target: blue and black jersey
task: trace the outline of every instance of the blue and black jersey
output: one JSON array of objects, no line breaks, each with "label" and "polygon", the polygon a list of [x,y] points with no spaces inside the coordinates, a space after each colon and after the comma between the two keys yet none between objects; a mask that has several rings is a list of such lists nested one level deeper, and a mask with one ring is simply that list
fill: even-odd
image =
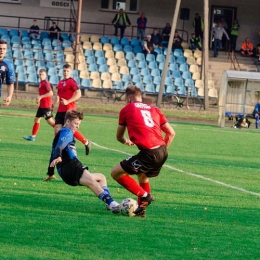
[{"label": "blue and black jersey", "polygon": [[15,76],[13,63],[10,60],[4,59],[1,61],[0,62],[0,96],[1,98],[2,86],[6,80],[6,84],[13,84],[15,80]]},{"label": "blue and black jersey", "polygon": [[[67,163],[74,159],[77,159],[77,156],[75,144],[75,140],[73,134],[73,132],[68,128],[63,127],[58,133],[55,137],[52,144],[52,150],[50,159],[50,163],[55,159],[59,157],[59,155],[62,159],[62,162],[56,165],[59,173],[60,173],[60,169]],[[48,170],[48,175],[51,175],[50,176],[54,174],[54,166],[53,168],[49,167]]]}]

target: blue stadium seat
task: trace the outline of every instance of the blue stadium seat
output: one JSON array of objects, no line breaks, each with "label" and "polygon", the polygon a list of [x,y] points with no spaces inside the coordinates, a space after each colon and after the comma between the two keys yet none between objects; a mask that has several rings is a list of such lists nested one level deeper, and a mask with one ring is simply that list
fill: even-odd
[{"label": "blue stadium seat", "polygon": [[161,83],[161,81],[162,79],[160,75],[159,76],[155,76],[153,79],[153,83],[156,85],[160,85]]},{"label": "blue stadium seat", "polygon": [[35,66],[31,65],[33,66],[28,66],[26,70],[26,74],[36,74],[37,73],[36,70]]},{"label": "blue stadium seat", "polygon": [[[162,49],[157,47],[155,49],[154,47],[154,52],[156,52],[158,54],[163,54],[163,53]],[[165,55],[163,55],[163,56],[164,56]]]},{"label": "blue stadium seat", "polygon": [[136,59],[135,58],[135,54],[132,52],[126,52],[125,57],[125,59],[128,61]]},{"label": "blue stadium seat", "polygon": [[47,75],[49,76],[53,76],[51,75],[57,76],[57,71],[56,67],[51,67],[49,69],[48,67]]},{"label": "blue stadium seat", "polygon": [[140,75],[143,77],[151,74],[150,73],[150,72],[148,68],[146,67],[144,68],[142,68],[140,72]]},{"label": "blue stadium seat", "polygon": [[176,62],[180,65],[181,64],[185,64],[186,62],[186,57],[182,56],[178,56],[180,57],[177,57]]},{"label": "blue stadium seat", "polygon": [[24,58],[23,57],[23,55],[22,51],[18,50],[14,50],[13,53],[13,58],[20,59]]},{"label": "blue stadium seat", "polygon": [[157,68],[158,68],[157,62],[155,61],[150,61],[148,65],[148,68],[151,70]]},{"label": "blue stadium seat", "polygon": [[26,60],[25,62],[25,66],[29,67],[33,66],[34,68],[35,65],[34,60]]},{"label": "blue stadium seat", "polygon": [[156,60],[158,63],[165,62],[165,56],[162,54],[158,54],[156,58]]},{"label": "blue stadium seat", "polygon": [[39,83],[38,78],[36,73],[31,73],[27,75],[29,76],[28,77],[27,82],[30,84],[37,84],[38,86]]},{"label": "blue stadium seat", "polygon": [[174,81],[174,86],[178,88],[179,87],[184,87],[183,80],[182,78],[175,78]]},{"label": "blue stadium seat", "polygon": [[182,76],[182,77],[184,80],[189,79],[193,78],[192,77],[191,73],[188,71],[183,71]]},{"label": "blue stadium seat", "polygon": [[137,75],[139,75],[139,71],[138,68],[134,67],[132,67],[131,69],[130,67],[130,72],[129,72],[132,76]]},{"label": "blue stadium seat", "polygon": [[100,57],[104,57],[105,55],[104,56],[104,51],[102,50],[96,50],[94,55],[96,58]]},{"label": "blue stadium seat", "polygon": [[96,71],[98,71],[97,65],[94,63],[90,64],[89,63],[88,70],[89,72]]},{"label": "blue stadium seat", "polygon": [[57,85],[59,81],[59,77],[56,75],[52,75],[50,76],[49,77],[49,81],[51,85],[56,86]]},{"label": "blue stadium seat", "polygon": [[88,65],[93,64],[97,63],[96,62],[96,60],[94,56],[88,56],[86,60],[86,62]]},{"label": "blue stadium seat", "polygon": [[144,84],[148,84],[152,83],[152,77],[149,75],[145,75],[147,76],[144,76],[142,81]]},{"label": "blue stadium seat", "polygon": [[155,93],[155,87],[153,83],[146,83],[148,84],[143,83],[145,86],[145,92],[152,93],[152,94]]},{"label": "blue stadium seat", "polygon": [[131,44],[134,48],[134,46],[139,46],[139,40],[136,38],[132,38],[131,40]]},{"label": "blue stadium seat", "polygon": [[136,74],[132,76],[132,83],[135,84],[142,82],[141,76],[138,74]]},{"label": "blue stadium seat", "polygon": [[173,54],[176,58],[177,57],[183,56],[183,50],[181,49],[174,49]]},{"label": "blue stadium seat", "polygon": [[150,73],[152,77],[162,76],[161,75],[160,70],[157,68],[153,68],[155,69],[152,69]]},{"label": "blue stadium seat", "polygon": [[22,37],[29,37],[28,31],[26,30],[21,30],[20,35]]},{"label": "blue stadium seat", "polygon": [[125,53],[130,52],[132,52],[132,46],[130,45],[125,45],[123,48],[123,50]]},{"label": "blue stadium seat", "polygon": [[121,51],[123,51],[123,48],[121,44],[115,44],[113,48],[114,52]]},{"label": "blue stadium seat", "polygon": [[177,78],[181,78],[181,72],[178,70],[173,70],[175,71],[171,71],[172,75],[173,80],[174,79]]},{"label": "blue stadium seat", "polygon": [[40,37],[42,40],[46,38],[49,38],[49,33],[44,31],[41,31],[40,33]]},{"label": "blue stadium seat", "polygon": [[150,62],[155,61],[155,55],[150,53],[149,52],[146,56],[146,61]]},{"label": "blue stadium seat", "polygon": [[168,88],[169,87],[173,87],[174,86],[173,83],[173,79],[170,77],[166,77],[165,80],[164,85]]},{"label": "blue stadium seat", "polygon": [[55,67],[55,62],[53,61],[48,61],[47,63],[46,61],[46,66],[47,68],[54,67]]},{"label": "blue stadium seat", "polygon": [[182,72],[187,71],[189,70],[189,69],[188,65],[185,63],[181,64],[180,64],[179,68],[180,72],[184,73]]},{"label": "blue stadium seat", "polygon": [[81,89],[87,89],[91,88],[91,83],[90,79],[84,78],[80,80],[82,81],[81,82],[80,85]]},{"label": "blue stadium seat", "polygon": [[119,39],[118,38],[113,36],[110,40],[110,43],[113,45],[119,44]]},{"label": "blue stadium seat", "polygon": [[94,54],[93,50],[85,49],[84,54],[85,57],[94,56]]},{"label": "blue stadium seat", "polygon": [[138,82],[134,84],[143,92],[144,90],[144,86],[142,82]]},{"label": "blue stadium seat", "polygon": [[8,35],[8,31],[7,28],[0,28],[0,36],[4,35]]},{"label": "blue stadium seat", "polygon": [[63,42],[69,40],[70,42],[70,38],[68,34],[69,33],[64,33],[64,32],[60,34],[61,38],[62,38]]},{"label": "blue stadium seat", "polygon": [[133,59],[134,60],[129,60],[127,64],[127,65],[129,68],[130,69],[134,67],[137,67],[136,61]]},{"label": "blue stadium seat", "polygon": [[109,38],[108,36],[102,36],[100,39],[100,41],[102,44],[109,43],[110,43]]},{"label": "blue stadium seat", "polygon": [[195,86],[194,87],[194,83],[193,79],[189,78],[187,78],[186,80],[185,78],[184,85],[185,86],[189,88],[194,88]]},{"label": "blue stadium seat", "polygon": [[24,73],[20,71],[19,73],[18,71],[17,81],[22,84],[26,84],[27,82],[27,78],[25,73],[24,75]]},{"label": "blue stadium seat", "polygon": [[144,61],[145,59],[145,55],[142,53],[137,53],[136,56],[136,60],[139,61]]},{"label": "blue stadium seat", "polygon": [[98,71],[101,73],[104,72],[108,72],[108,68],[107,64],[101,64],[99,67]]},{"label": "blue stadium seat", "polygon": [[145,68],[147,68],[147,64],[145,60],[141,60],[141,62],[140,60],[137,67],[140,69]]},{"label": "blue stadium seat", "polygon": [[19,32],[18,29],[10,29],[9,33],[10,37],[15,36],[19,36]]},{"label": "blue stadium seat", "polygon": [[130,45],[129,40],[128,38],[124,37],[122,39],[121,37],[120,43],[122,46],[129,45]]},{"label": "blue stadium seat", "polygon": [[142,53],[143,50],[141,46],[137,45],[133,47],[133,51],[135,54]]}]

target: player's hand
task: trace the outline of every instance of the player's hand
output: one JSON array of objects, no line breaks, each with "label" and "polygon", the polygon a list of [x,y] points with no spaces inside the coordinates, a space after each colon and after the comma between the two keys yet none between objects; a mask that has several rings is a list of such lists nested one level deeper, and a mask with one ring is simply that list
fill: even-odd
[{"label": "player's hand", "polygon": [[60,103],[64,105],[68,105],[69,104],[68,100],[67,100],[63,98],[62,97]]},{"label": "player's hand", "polygon": [[132,146],[135,144],[129,139],[127,139],[125,143],[125,145]]},{"label": "player's hand", "polygon": [[37,105],[40,101],[41,100],[39,96],[38,97],[37,95],[36,100]]},{"label": "player's hand", "polygon": [[49,176],[42,181],[47,182],[52,180],[56,180],[57,178],[56,179],[55,175],[51,175],[53,176]]},{"label": "player's hand", "polygon": [[61,162],[62,162],[62,161],[61,157],[59,157],[55,159],[51,162],[50,167],[55,167],[55,165]]}]

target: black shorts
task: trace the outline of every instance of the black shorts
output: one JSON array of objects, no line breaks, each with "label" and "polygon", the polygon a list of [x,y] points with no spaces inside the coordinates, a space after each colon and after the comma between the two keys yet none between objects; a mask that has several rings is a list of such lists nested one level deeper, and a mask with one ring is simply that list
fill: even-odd
[{"label": "black shorts", "polygon": [[55,118],[55,122],[56,126],[58,124],[64,125],[65,118],[66,112],[57,112]]},{"label": "black shorts", "polygon": [[88,167],[82,165],[82,164],[78,159],[74,159],[70,161],[64,164],[63,165],[62,163],[60,168],[58,168],[58,172],[63,181],[67,184],[71,186],[76,186],[80,185],[79,181],[85,169],[88,170]]},{"label": "black shorts", "polygon": [[145,149],[141,150],[138,154],[124,160],[120,162],[120,164],[124,171],[131,175],[144,173],[147,177],[155,177],[159,175],[160,171],[168,156],[167,146],[160,146],[159,148],[153,149]]},{"label": "black shorts", "polygon": [[36,113],[36,117],[39,118],[44,117],[45,119],[46,120],[47,120],[52,117],[53,117],[52,110],[51,108],[41,108],[39,107]]}]

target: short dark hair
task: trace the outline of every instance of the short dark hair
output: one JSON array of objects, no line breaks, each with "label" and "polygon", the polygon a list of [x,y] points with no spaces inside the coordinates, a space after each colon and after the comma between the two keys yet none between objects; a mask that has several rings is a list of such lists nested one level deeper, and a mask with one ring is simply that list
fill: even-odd
[{"label": "short dark hair", "polygon": [[40,73],[44,72],[47,73],[46,69],[40,69],[39,72]]},{"label": "short dark hair", "polygon": [[6,41],[1,39],[0,42],[0,44],[7,44],[7,42]]},{"label": "short dark hair", "polygon": [[80,112],[76,110],[70,110],[68,111],[67,111],[65,115],[65,121],[64,119],[65,123],[67,120],[73,121],[72,120],[76,119],[83,120],[84,117],[82,112]]},{"label": "short dark hair", "polygon": [[126,97],[135,96],[141,96],[142,94],[140,88],[139,88],[136,86],[129,86],[128,88],[127,86],[125,93],[126,93]]},{"label": "short dark hair", "polygon": [[66,69],[72,69],[71,65],[67,63],[65,64],[64,64],[63,68]]}]

